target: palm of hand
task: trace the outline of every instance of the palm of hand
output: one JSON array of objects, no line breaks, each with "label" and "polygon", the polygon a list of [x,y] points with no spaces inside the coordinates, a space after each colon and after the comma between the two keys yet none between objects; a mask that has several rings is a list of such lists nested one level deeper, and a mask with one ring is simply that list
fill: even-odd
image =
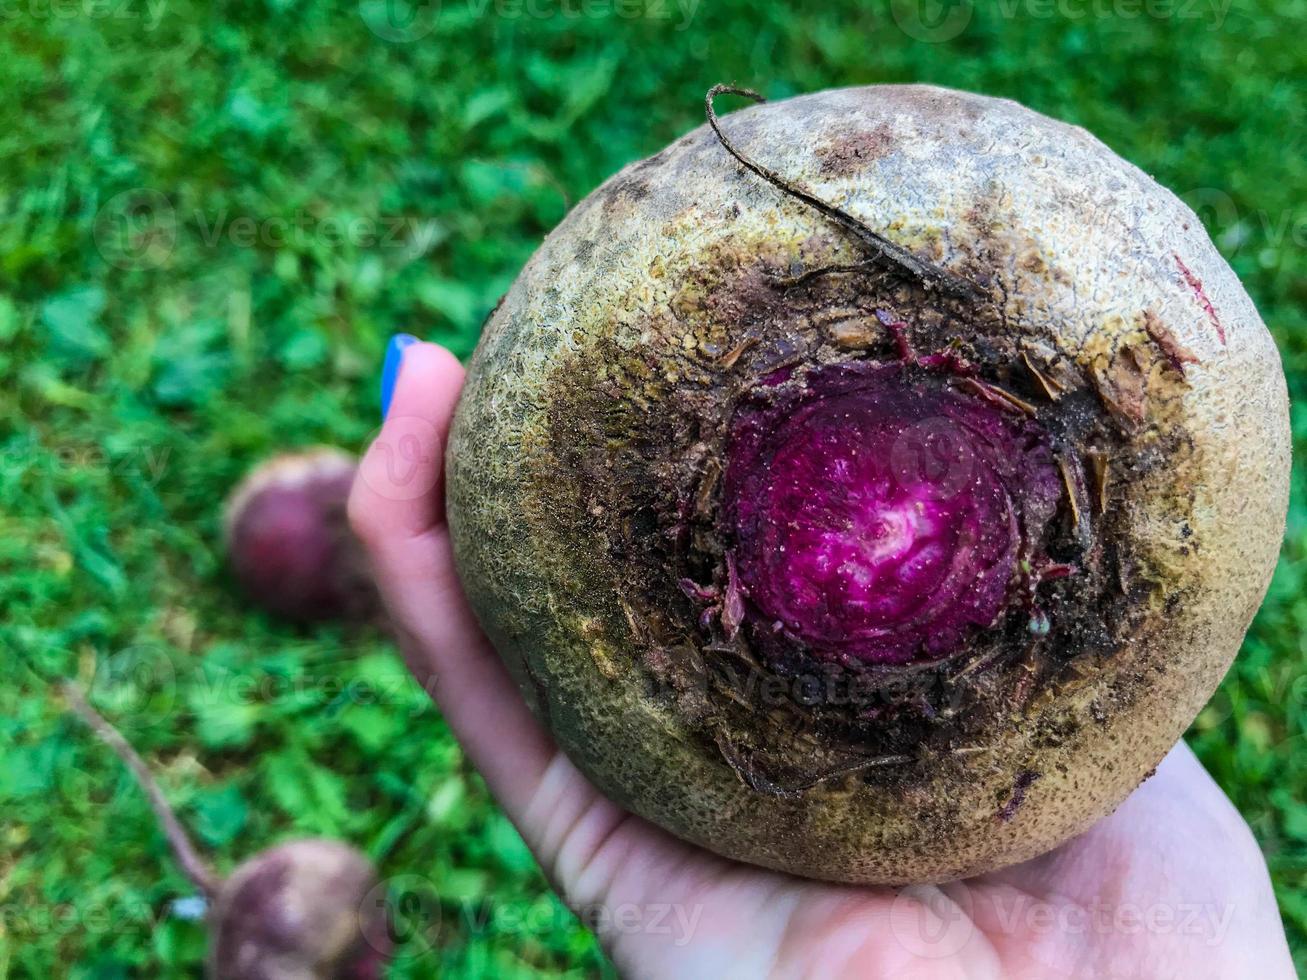
[{"label": "palm of hand", "polygon": [[[409,347],[386,426],[365,459],[350,504],[352,523],[368,550],[410,668],[431,690],[456,736],[571,908],[593,924],[616,963],[628,974],[655,977],[852,976],[910,978],[1030,978],[1292,977],[1294,973],[1263,859],[1242,819],[1182,742],[1116,813],[1076,839],[1033,861],[961,882],[902,889],[829,885],[736,864],[676,839],[605,800],[560,752],[530,714],[468,609],[453,568],[439,485],[444,441],[463,373],[453,356],[431,344]],[[402,444],[415,466],[396,475],[393,448]]]}]

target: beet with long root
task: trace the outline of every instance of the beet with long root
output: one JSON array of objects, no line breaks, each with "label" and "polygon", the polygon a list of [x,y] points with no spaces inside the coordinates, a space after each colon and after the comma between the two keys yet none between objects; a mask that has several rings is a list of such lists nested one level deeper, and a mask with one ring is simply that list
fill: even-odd
[{"label": "beet with long root", "polygon": [[711,123],[615,176],[575,209],[537,252],[488,322],[459,405],[448,452],[448,513],[459,571],[475,610],[533,708],[572,758],[611,798],[685,838],[734,858],[819,878],[853,882],[938,881],[990,870],[1044,852],[1113,810],[1179,738],[1226,671],[1267,586],[1284,526],[1290,461],[1286,392],[1278,354],[1251,301],[1186,205],[1083,131],[1005,101],[921,86],[885,86],[826,92],[746,109]]},{"label": "beet with long root", "polygon": [[102,740],[123,760],[147,795],[153,811],[183,871],[209,903],[210,950],[205,975],[212,980],[381,980],[392,949],[386,905],[376,897],[383,892],[372,861],[354,848],[335,840],[314,838],[293,840],[264,850],[238,865],[226,880],[218,877],[199,853],[172,810],[145,762],[115,727],[94,710],[77,688],[67,683],[64,691],[72,707]]}]

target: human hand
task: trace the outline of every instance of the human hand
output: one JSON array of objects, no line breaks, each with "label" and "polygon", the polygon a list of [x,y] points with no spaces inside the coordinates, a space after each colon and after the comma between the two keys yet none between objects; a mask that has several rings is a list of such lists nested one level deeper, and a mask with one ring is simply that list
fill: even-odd
[{"label": "human hand", "polygon": [[[1177,745],[1150,778],[1111,815],[1086,833],[1036,860],[963,881],[902,889],[828,884],[734,863],[683,842],[604,799],[556,747],[528,708],[476,622],[456,576],[443,504],[443,449],[464,373],[456,358],[435,344],[414,343],[406,349],[386,424],[364,459],[349,502],[352,526],[366,547],[408,665],[434,698],[455,735],[569,907],[587,911],[612,959],[626,975],[645,977],[752,977],[1039,978],[1292,978],[1294,973],[1265,862],[1246,824],[1184,743]],[[407,465],[398,484],[392,463],[398,458]]]}]

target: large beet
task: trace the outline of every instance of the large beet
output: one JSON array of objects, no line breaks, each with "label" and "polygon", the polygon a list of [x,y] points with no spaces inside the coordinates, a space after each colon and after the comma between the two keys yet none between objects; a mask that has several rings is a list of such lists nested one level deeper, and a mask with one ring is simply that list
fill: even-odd
[{"label": "large beet", "polygon": [[488,323],[458,410],[448,456],[449,516],[460,574],[479,617],[538,715],[577,764],[613,799],[683,837],[731,857],[810,876],[853,882],[932,881],[973,874],[1041,853],[1105,815],[1145,777],[1191,721],[1226,671],[1268,583],[1285,521],[1289,464],[1286,390],[1276,350],[1252,303],[1187,206],[1084,132],[1004,101],[914,85],[832,91],[739,111],[721,121],[724,141],[706,126],[614,177],[578,206],[537,252]]}]

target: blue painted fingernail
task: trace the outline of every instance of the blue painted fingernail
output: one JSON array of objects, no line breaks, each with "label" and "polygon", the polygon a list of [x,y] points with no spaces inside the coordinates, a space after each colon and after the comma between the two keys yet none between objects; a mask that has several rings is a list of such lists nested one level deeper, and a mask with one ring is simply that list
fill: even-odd
[{"label": "blue painted fingernail", "polygon": [[383,365],[380,391],[381,401],[381,411],[383,422],[388,415],[394,389],[400,373],[405,349],[417,342],[417,338],[408,334],[401,333],[392,336],[387,347]]}]

